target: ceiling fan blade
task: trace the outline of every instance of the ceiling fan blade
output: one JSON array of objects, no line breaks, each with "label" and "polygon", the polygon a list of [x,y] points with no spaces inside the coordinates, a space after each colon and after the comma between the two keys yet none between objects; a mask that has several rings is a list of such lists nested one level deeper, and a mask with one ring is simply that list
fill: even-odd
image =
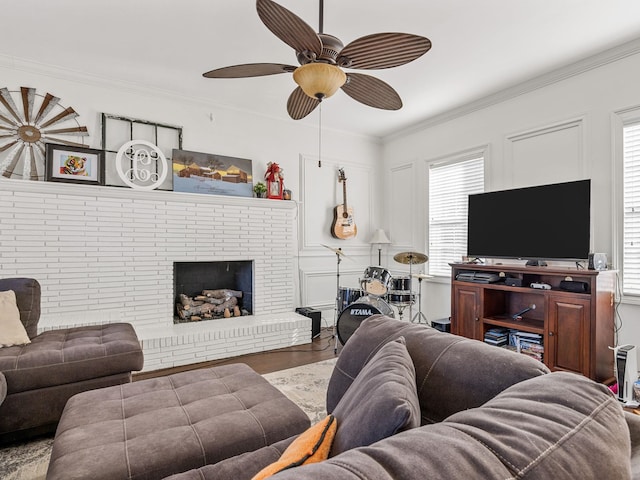
[{"label": "ceiling fan blade", "polygon": [[338,62],[341,66],[357,69],[382,69],[396,67],[411,62],[426,53],[431,47],[431,41],[425,37],[404,33],[378,33],[359,38],[346,45],[339,55]]},{"label": "ceiling fan blade", "polygon": [[397,110],[402,108],[402,101],[399,95],[390,85],[379,79],[368,75],[356,73],[347,73],[347,82],[341,87],[344,92],[354,99],[366,105],[376,108],[387,110]]},{"label": "ceiling fan blade", "polygon": [[255,63],[253,64],[247,64],[224,67],[212,70],[203,74],[204,77],[209,78],[239,78],[263,76],[284,73],[292,73],[297,67],[283,64],[267,63]]},{"label": "ceiling fan blade", "polygon": [[275,35],[298,52],[312,52],[319,56],[322,52],[322,42],[317,34],[306,22],[290,11],[271,0],[257,0],[256,5],[257,11],[260,18],[267,28]]},{"label": "ceiling fan blade", "polygon": [[312,98],[305,94],[301,88],[297,87],[290,96],[287,102],[287,111],[292,119],[297,120],[304,118],[310,113],[319,105],[320,101],[316,99]]}]

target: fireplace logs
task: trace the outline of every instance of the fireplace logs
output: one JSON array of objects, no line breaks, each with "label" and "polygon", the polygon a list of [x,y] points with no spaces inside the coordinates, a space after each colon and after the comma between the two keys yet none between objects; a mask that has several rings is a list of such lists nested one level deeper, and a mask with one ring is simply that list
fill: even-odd
[{"label": "fireplace logs", "polygon": [[244,315],[249,315],[248,311],[240,309],[238,305],[238,299],[243,297],[242,291],[226,289],[219,289],[215,290],[203,290],[201,295],[190,297],[184,294],[179,294],[179,302],[176,306],[178,316],[181,322],[199,321],[203,319],[227,318]]}]

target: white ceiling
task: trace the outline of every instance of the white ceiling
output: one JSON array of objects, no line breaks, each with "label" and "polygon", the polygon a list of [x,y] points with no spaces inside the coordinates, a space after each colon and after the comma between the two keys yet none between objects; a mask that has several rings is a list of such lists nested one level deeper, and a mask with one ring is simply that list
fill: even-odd
[{"label": "white ceiling", "polygon": [[[434,43],[430,52],[413,62],[393,69],[367,72],[391,84],[403,98],[404,106],[400,111],[382,111],[359,104],[341,91],[322,103],[322,126],[367,135],[382,136],[523,81],[636,38],[640,38],[640,0],[325,0],[324,31],[340,38],[346,44],[363,35],[388,31],[408,32],[428,37]],[[33,61],[104,78],[135,83],[267,116],[288,119],[285,102],[295,86],[290,74],[244,79],[203,79],[202,73],[218,67],[244,63],[269,62],[297,65],[293,50],[274,36],[259,20],[253,0],[1,0],[0,55]],[[318,29],[318,0],[278,0],[280,4],[304,19],[313,28]],[[318,110],[299,122],[318,123]]]}]

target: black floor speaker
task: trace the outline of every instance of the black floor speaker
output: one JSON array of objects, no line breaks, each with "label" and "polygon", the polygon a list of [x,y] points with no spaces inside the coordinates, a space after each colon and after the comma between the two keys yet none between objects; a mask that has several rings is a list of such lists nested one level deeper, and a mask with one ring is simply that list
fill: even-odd
[{"label": "black floor speaker", "polygon": [[312,319],[312,339],[320,335],[321,325],[321,311],[317,310],[310,307],[300,307],[296,308],[296,312]]}]

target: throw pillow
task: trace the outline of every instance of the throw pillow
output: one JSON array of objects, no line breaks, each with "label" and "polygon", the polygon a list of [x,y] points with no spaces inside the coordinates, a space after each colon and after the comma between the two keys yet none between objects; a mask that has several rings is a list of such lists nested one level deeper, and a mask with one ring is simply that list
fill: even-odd
[{"label": "throw pillow", "polygon": [[15,292],[11,290],[0,292],[0,347],[27,344],[31,342],[23,325],[20,320],[20,314],[17,306]]},{"label": "throw pillow", "polygon": [[353,448],[366,446],[402,431],[420,426],[421,416],[419,401],[417,393],[415,369],[411,358],[407,350],[403,336],[396,340],[385,344],[362,369],[339,402],[332,413],[337,419],[339,427],[329,456],[334,456]]},{"label": "throw pillow", "polygon": [[325,419],[311,427],[304,432],[284,451],[279,460],[267,466],[252,478],[252,480],[261,480],[269,477],[281,471],[303,465],[319,462],[328,458],[329,453],[337,428],[337,423],[333,415],[328,415]]}]

